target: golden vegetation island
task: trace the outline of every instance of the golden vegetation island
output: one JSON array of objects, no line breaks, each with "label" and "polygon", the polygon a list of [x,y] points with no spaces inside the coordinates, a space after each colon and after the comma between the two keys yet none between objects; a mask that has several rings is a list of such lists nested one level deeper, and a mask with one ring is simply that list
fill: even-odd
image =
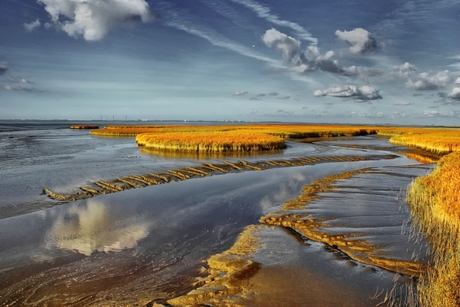
[{"label": "golden vegetation island", "polygon": [[277,150],[286,148],[285,139],[319,138],[326,137],[366,135],[378,133],[375,129],[363,126],[340,126],[290,125],[286,124],[280,125],[261,125],[190,126],[108,126],[103,129],[91,131],[91,135],[110,137],[136,137],[136,144],[147,149],[188,152],[247,152]]}]

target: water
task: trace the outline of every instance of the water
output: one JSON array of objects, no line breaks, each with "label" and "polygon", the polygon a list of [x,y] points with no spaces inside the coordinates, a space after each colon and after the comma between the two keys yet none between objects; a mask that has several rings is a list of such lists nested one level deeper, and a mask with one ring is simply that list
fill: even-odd
[{"label": "water", "polygon": [[[256,172],[231,173],[110,194],[60,205],[40,194],[43,187],[66,190],[96,180],[159,171],[198,164],[192,157],[172,158],[141,153],[132,139],[93,138],[87,131],[62,129],[31,129],[25,127],[21,130],[0,132],[1,159],[0,248],[0,302],[4,305],[56,306],[120,305],[146,304],[156,299],[165,299],[183,295],[193,288],[194,278],[204,274],[201,270],[206,259],[231,247],[246,225],[258,225],[262,216],[280,211],[283,203],[298,196],[304,186],[327,175],[368,167],[381,171],[395,171],[396,166],[417,164],[403,156],[392,160],[330,163],[299,167],[279,168]],[[368,265],[348,266],[318,243],[304,244],[280,227],[264,231],[264,245],[253,257],[264,265],[259,276],[254,279],[254,289],[276,302],[290,287],[297,299],[285,300],[285,306],[300,306],[297,302],[310,296],[312,301],[330,303],[322,292],[302,291],[301,283],[309,283],[308,289],[318,289],[320,281],[339,291],[337,298],[364,306],[371,303],[369,298],[376,287],[391,288],[394,274]],[[346,231],[358,227],[367,239],[382,246],[382,250],[398,257],[407,246],[398,245],[406,238],[394,240],[397,226],[408,216],[393,206],[398,215],[391,227],[379,225],[377,220],[368,219],[366,204],[382,200],[371,179],[358,179],[338,189],[352,200],[347,207],[335,207],[335,194],[326,195],[306,210],[319,216],[334,216],[326,231]],[[376,150],[362,149],[348,149],[327,144],[306,144],[291,143],[285,151],[262,156],[245,156],[246,161],[287,158],[311,155],[373,154]],[[389,181],[396,192],[414,176],[427,171],[414,172],[397,169],[410,174],[401,181]],[[264,305],[253,297],[245,297],[249,305]],[[359,142],[365,141],[386,144],[382,140],[360,138]],[[279,290],[278,295],[266,290],[274,287]],[[365,197],[355,196],[364,190],[368,191]],[[287,274],[286,268],[294,268],[295,274]],[[204,157],[209,161],[220,161],[215,157]],[[381,229],[392,229],[389,233],[381,233]],[[230,161],[241,157],[225,157]]]}]

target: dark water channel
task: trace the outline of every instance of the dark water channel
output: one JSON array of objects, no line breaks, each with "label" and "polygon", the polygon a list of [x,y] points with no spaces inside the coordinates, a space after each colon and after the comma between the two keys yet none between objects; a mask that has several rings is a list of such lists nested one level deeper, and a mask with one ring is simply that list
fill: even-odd
[{"label": "dark water channel", "polygon": [[[260,217],[280,210],[283,203],[298,196],[304,186],[322,177],[362,168],[373,168],[377,171],[399,173],[403,175],[374,178],[358,177],[344,184],[335,192],[324,195],[307,210],[313,215],[333,217],[326,229],[331,232],[357,232],[382,248],[378,253],[388,253],[396,257],[409,257],[421,246],[401,244],[407,237],[396,237],[408,216],[396,198],[400,190],[415,177],[429,171],[429,167],[422,167],[416,162],[403,157],[390,160],[358,162],[337,162],[306,166],[227,174],[126,191],[58,205],[40,194],[43,187],[59,188],[74,187],[90,181],[149,171],[160,171],[198,163],[191,157],[171,158],[139,153],[132,139],[111,139],[93,138],[85,131],[44,129],[0,132],[0,190],[0,306],[141,306],[158,299],[165,299],[185,294],[193,288],[194,277],[199,276],[205,260],[230,248],[246,226],[259,224]],[[374,306],[380,302],[369,298],[379,289],[390,289],[393,285],[394,273],[369,265],[360,264],[329,250],[322,244],[302,240],[281,228],[264,231],[264,245],[254,256],[265,267],[253,281],[259,294],[246,299],[248,306],[287,306],[338,306]],[[243,157],[248,161],[287,158],[310,155],[372,155],[377,151],[370,149],[348,149],[328,144],[304,144],[291,143],[286,151],[260,157],[254,156]],[[386,141],[368,137],[345,141],[351,143],[358,141],[387,147]],[[210,161],[220,161],[221,157],[204,157]],[[383,203],[392,203],[391,209],[381,207]],[[326,294],[328,289],[335,292],[335,297]],[[271,298],[269,305],[264,298]],[[291,299],[284,298],[290,292]]]}]

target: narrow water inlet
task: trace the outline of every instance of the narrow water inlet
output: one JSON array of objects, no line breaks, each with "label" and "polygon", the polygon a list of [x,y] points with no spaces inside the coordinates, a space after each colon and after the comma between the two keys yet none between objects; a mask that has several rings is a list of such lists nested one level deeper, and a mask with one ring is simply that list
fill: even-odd
[{"label": "narrow water inlet", "polygon": [[[426,173],[431,167],[415,166],[388,166],[352,171],[343,176],[333,175],[333,182],[324,178],[304,187],[303,191],[311,192],[311,186],[316,186],[315,197],[305,197],[301,194],[296,200],[304,199],[304,205],[286,206],[261,218],[264,225],[248,228],[231,249],[223,253],[217,265],[214,258],[209,264],[209,275],[202,286],[186,295],[169,301],[173,306],[186,306],[190,304],[216,304],[225,302],[238,306],[329,306],[339,304],[343,306],[374,306],[383,302],[384,297],[370,294],[380,286],[391,290],[392,283],[388,279],[395,272],[415,277],[422,272],[427,263],[425,240],[416,240],[401,228],[410,219],[407,210],[401,210],[401,203],[398,199],[401,187],[405,186],[415,177]],[[235,280],[238,270],[244,272],[250,263],[257,263],[261,268],[253,275]],[[324,243],[335,259],[321,253],[315,254],[314,260],[307,257],[322,247],[319,243],[309,243],[309,239]],[[241,249],[251,239],[259,242],[257,251]],[[324,257],[330,257],[325,263],[311,265]],[[235,263],[247,264],[235,269]],[[404,300],[404,296],[392,299]],[[282,228],[274,227],[268,225],[278,225]],[[292,235],[296,240],[287,238]]]}]

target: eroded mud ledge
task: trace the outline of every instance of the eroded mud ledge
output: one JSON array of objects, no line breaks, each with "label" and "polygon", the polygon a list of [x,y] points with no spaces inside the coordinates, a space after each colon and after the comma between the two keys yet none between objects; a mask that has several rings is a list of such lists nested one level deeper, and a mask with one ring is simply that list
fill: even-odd
[{"label": "eroded mud ledge", "polygon": [[137,188],[141,188],[153,185],[164,184],[177,181],[181,181],[193,178],[208,176],[232,172],[238,172],[252,170],[263,170],[278,167],[286,167],[312,165],[320,163],[337,162],[369,161],[376,160],[398,158],[398,156],[390,154],[384,154],[380,155],[372,155],[362,156],[358,155],[336,156],[311,156],[292,159],[274,160],[267,160],[250,163],[244,160],[234,162],[224,161],[224,163],[204,163],[195,167],[188,167],[170,170],[159,173],[148,173],[117,178],[105,181],[97,181],[87,186],[80,187],[78,191],[73,191],[61,193],[44,188],[44,192],[51,198],[63,202],[86,199],[97,195],[114,193],[129,189]]}]

